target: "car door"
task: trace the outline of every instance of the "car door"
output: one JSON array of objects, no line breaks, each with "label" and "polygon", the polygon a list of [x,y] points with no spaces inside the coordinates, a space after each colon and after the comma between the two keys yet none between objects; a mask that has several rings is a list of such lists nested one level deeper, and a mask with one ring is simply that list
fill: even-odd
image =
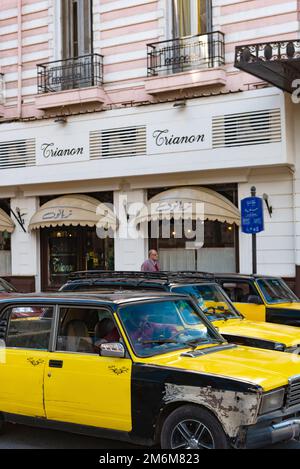
[{"label": "car door", "polygon": [[239,312],[240,312],[244,315],[246,319],[256,321],[266,321],[266,308],[256,287],[255,283],[250,280],[220,280],[219,282]]},{"label": "car door", "polygon": [[2,347],[0,357],[0,411],[8,413],[45,418],[45,412],[43,395],[44,379],[44,371],[49,355],[48,351],[53,313],[53,307],[34,305],[17,305],[6,308],[2,313],[0,319],[0,326]]},{"label": "car door", "polygon": [[[59,308],[57,322],[57,337],[54,347],[45,369],[45,399],[46,415],[48,419],[104,428],[125,431],[131,431],[131,375],[132,363],[130,358],[117,358],[100,356],[98,352],[101,342],[113,342],[121,340],[111,311],[107,309],[100,309],[63,306]],[[114,329],[109,331],[107,326],[101,329],[101,325],[112,321]]]}]

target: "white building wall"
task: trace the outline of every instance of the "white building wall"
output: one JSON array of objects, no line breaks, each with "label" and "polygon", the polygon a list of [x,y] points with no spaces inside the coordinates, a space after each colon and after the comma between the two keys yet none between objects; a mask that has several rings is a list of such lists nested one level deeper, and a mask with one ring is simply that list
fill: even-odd
[{"label": "white building wall", "polygon": [[25,234],[20,225],[15,221],[16,226],[11,238],[12,268],[12,276],[36,276],[37,288],[39,284],[39,279],[37,279],[39,272],[38,258],[39,246],[39,242],[38,233],[34,232],[28,232],[28,225],[31,218],[38,208],[39,204],[39,201],[37,197],[16,197],[11,199],[11,208],[16,212],[18,207],[25,223],[26,234]]},{"label": "white building wall", "polygon": [[[273,212],[271,218],[268,212],[266,205],[264,204],[265,231],[257,235],[257,263],[258,273],[269,275],[278,275],[286,277],[295,277],[295,271],[294,224],[293,221],[294,216],[293,209],[293,176],[292,171],[287,168],[268,168],[268,169],[257,171],[253,170],[250,175],[247,183],[239,183],[238,188],[239,201],[245,197],[249,197],[252,185],[256,187],[258,197],[262,197],[265,192],[269,197],[269,205],[273,207]],[[240,269],[241,273],[252,273],[252,244],[251,235],[240,233]]]},{"label": "white building wall", "polygon": [[294,183],[293,187],[294,191],[294,218],[295,240],[295,262],[296,266],[300,266],[300,137],[299,133],[300,123],[300,114],[299,103],[297,106],[296,103],[293,107],[293,111],[294,133],[295,139],[294,143],[295,149],[295,162]]},{"label": "white building wall", "polygon": [[[141,206],[147,202],[147,190],[129,190],[127,191],[114,191],[114,203],[120,223],[114,245],[115,251],[115,270],[135,271],[140,269],[143,262],[147,257],[148,241],[145,236],[147,232],[147,226],[143,226],[140,231],[135,230],[130,221],[141,208]],[[129,225],[127,222],[127,214],[130,216],[129,221]],[[128,212],[129,204],[132,204],[130,208],[130,212]]]}]

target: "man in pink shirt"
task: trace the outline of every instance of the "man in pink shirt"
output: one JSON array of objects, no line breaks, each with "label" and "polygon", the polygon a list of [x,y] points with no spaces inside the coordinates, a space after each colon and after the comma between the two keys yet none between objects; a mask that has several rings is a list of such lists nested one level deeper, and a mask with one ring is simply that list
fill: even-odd
[{"label": "man in pink shirt", "polygon": [[149,253],[148,259],[144,261],[144,262],[141,267],[141,271],[146,272],[157,272],[161,269],[160,268],[158,261],[158,254],[156,250],[150,250]]}]

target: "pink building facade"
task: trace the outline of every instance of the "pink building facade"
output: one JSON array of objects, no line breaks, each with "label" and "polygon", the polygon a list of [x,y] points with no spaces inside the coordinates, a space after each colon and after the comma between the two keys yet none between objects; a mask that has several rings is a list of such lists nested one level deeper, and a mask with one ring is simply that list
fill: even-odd
[{"label": "pink building facade", "polygon": [[[241,199],[250,194],[250,188],[255,184],[258,195],[266,194],[274,212],[270,215],[265,205],[265,230],[258,238],[258,268],[261,273],[284,276],[300,289],[300,184],[297,123],[300,117],[296,100],[292,98],[292,83],[297,76],[300,1],[266,0],[65,0],[1,0],[0,9],[0,208],[11,220],[11,228],[0,233],[0,273],[25,288],[54,289],[60,286],[72,270],[88,268],[138,270],[150,247],[158,248],[163,269],[177,269],[251,272],[250,239],[241,233],[237,223],[212,216],[206,217],[204,246],[199,251],[186,249],[186,240],[176,239],[176,232],[171,230],[169,239],[149,239],[147,224],[136,230],[143,235],[131,240],[120,212],[125,207],[127,221],[139,213],[136,205],[162,198],[166,190],[180,199],[187,188],[196,189],[200,202],[206,188],[213,193],[216,201],[225,198],[237,212]],[[115,204],[117,227],[114,238],[98,240],[93,227],[82,221],[72,222],[58,216],[59,200],[64,210],[69,196],[77,198],[70,210],[78,211],[86,197],[103,204]],[[45,208],[49,203],[56,218],[43,223],[39,217]]]}]

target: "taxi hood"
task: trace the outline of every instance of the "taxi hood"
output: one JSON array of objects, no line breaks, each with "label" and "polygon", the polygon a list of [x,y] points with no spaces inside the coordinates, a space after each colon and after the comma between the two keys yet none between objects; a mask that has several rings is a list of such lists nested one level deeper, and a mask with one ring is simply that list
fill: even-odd
[{"label": "taxi hood", "polygon": [[275,308],[282,309],[295,310],[300,311],[300,301],[298,302],[294,301],[296,302],[280,303],[267,303],[266,306],[268,308]]},{"label": "taxi hood", "polygon": [[213,323],[219,330],[220,334],[244,337],[258,339],[267,341],[283,343],[284,345],[288,347],[300,345],[300,329],[295,327],[272,323],[262,322],[254,322],[243,319],[242,320],[236,319],[225,321],[216,321]]},{"label": "taxi hood", "polygon": [[289,378],[300,374],[300,357],[296,355],[241,346],[223,347],[219,345],[215,347],[198,348],[192,356],[187,356],[187,349],[153,357],[146,359],[147,364],[152,364],[158,366],[172,368],[183,371],[207,374],[236,380],[259,386],[265,391],[269,391],[287,385]]}]

